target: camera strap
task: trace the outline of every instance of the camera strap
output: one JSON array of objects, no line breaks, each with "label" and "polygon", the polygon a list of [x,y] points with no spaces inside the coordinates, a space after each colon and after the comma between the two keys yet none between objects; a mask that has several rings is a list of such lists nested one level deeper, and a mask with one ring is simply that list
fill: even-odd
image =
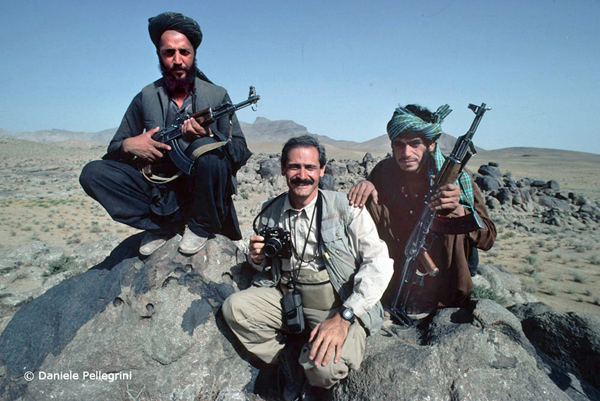
[{"label": "camera strap", "polygon": [[287,192],[286,192],[279,195],[273,199],[267,204],[266,204],[258,214],[253,221],[253,229],[256,235],[258,235],[259,231],[256,224],[260,216],[276,201],[280,198],[284,196],[287,196]]}]

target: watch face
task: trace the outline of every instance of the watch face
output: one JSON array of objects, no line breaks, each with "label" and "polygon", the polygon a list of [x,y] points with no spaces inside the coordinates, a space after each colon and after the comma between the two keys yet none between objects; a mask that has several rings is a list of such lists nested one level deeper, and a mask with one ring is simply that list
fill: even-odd
[{"label": "watch face", "polygon": [[353,315],[354,315],[352,309],[345,309],[343,312],[343,317],[347,320],[348,320],[352,319]]}]

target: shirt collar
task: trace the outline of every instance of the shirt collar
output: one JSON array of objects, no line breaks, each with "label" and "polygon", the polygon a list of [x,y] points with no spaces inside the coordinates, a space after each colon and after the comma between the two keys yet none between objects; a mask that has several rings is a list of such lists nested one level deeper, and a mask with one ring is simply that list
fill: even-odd
[{"label": "shirt collar", "polygon": [[303,208],[299,209],[293,208],[289,200],[289,192],[287,197],[286,195],[285,198],[284,203],[282,211],[282,216],[289,210],[295,211],[297,212],[304,213],[306,217],[312,214],[318,198],[318,194],[314,198],[308,205]]}]

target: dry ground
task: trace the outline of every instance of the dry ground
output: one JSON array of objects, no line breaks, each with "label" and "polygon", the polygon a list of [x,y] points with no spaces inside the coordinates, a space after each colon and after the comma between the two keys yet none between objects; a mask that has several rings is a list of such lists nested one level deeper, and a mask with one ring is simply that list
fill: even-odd
[{"label": "dry ground", "polygon": [[[80,242],[95,241],[110,233],[116,233],[124,238],[138,231],[112,221],[101,207],[84,193],[77,181],[80,170],[86,162],[100,158],[104,152],[105,146],[81,143],[44,144],[0,138],[0,248],[11,248],[36,240],[69,250]],[[546,303],[562,310],[585,312],[600,315],[600,232],[590,230],[580,231],[548,226],[541,232],[536,233],[515,229],[510,219],[501,218],[497,223],[499,231],[497,244],[489,252],[480,254],[481,262],[499,265],[517,275],[525,288]],[[600,198],[600,156],[581,153],[527,149],[484,152],[471,161],[470,168],[491,161],[498,161],[503,172],[510,171],[515,178],[527,177],[544,180],[556,179],[564,190],[579,193],[596,200]],[[236,202],[243,228],[249,228],[253,215],[262,202],[271,195],[259,183],[242,183]],[[251,144],[251,148],[266,153],[279,153],[281,144]],[[363,154],[329,149],[330,157],[362,159]],[[13,292],[19,283],[15,282],[0,286],[0,292]]]}]

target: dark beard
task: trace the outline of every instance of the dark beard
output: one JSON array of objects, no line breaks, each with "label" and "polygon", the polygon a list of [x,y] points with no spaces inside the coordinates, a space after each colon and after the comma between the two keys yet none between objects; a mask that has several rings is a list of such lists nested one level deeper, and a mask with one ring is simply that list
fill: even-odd
[{"label": "dark beard", "polygon": [[180,67],[187,70],[185,77],[179,78],[172,75],[171,72],[181,68],[177,68],[167,69],[162,62],[162,60],[159,60],[160,68],[165,84],[167,91],[170,95],[179,94],[187,94],[191,92],[194,86],[194,81],[197,74],[196,59],[190,68]]}]

